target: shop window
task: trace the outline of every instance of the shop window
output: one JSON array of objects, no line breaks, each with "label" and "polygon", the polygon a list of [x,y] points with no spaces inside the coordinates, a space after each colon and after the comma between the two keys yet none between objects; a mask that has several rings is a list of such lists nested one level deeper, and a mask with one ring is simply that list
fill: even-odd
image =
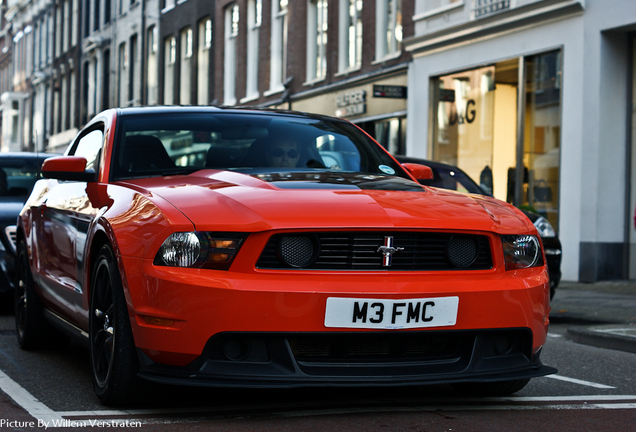
[{"label": "shop window", "polygon": [[[560,123],[561,51],[548,53],[500,62],[494,65],[439,77],[434,80],[435,108],[433,112],[433,134],[432,159],[458,166],[481,185],[485,192],[519,207],[525,207],[544,216],[558,229],[558,219],[561,127]],[[524,110],[523,124],[517,125],[518,109]],[[518,80],[520,63],[523,65],[522,82]]]},{"label": "shop window", "polygon": [[381,145],[394,155],[405,155],[406,151],[406,140],[407,118],[403,116],[401,117],[394,117],[368,122],[357,122],[356,124],[375,139]]}]

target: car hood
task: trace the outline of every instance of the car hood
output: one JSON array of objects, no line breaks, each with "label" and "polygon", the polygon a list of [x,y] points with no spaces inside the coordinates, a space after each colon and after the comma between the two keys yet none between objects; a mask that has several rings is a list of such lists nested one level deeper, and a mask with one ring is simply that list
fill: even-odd
[{"label": "car hood", "polygon": [[169,202],[189,218],[198,230],[233,231],[255,232],[273,229],[336,228],[412,228],[474,230],[491,231],[503,234],[523,234],[532,231],[534,227],[523,214],[507,204],[488,197],[463,194],[436,188],[426,188],[408,180],[397,177],[340,173],[260,173],[244,174],[236,172],[204,170],[190,175],[133,180],[125,182],[150,196],[157,195]]}]

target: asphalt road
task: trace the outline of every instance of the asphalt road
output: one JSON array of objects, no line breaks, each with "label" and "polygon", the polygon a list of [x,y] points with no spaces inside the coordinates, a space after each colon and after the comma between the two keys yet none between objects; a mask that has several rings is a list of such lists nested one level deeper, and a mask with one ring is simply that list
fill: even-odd
[{"label": "asphalt road", "polygon": [[158,431],[170,430],[259,431],[459,431],[568,431],[605,430],[636,431],[636,354],[579,344],[567,339],[568,324],[553,324],[543,355],[543,363],[559,368],[559,375],[535,379],[524,389],[510,398],[463,398],[446,386],[352,389],[242,390],[187,388],[156,386],[144,405],[128,410],[113,410],[101,406],[92,391],[86,349],[74,346],[30,352],[20,350],[16,343],[12,315],[2,315],[0,321],[0,430],[51,430],[56,425],[68,430],[84,430],[95,427],[117,430],[136,429]]}]

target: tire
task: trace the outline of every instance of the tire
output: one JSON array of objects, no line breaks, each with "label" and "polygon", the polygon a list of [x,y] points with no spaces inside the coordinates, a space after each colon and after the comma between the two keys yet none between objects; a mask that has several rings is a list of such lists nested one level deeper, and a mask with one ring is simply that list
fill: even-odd
[{"label": "tire", "polygon": [[483,397],[496,396],[506,396],[518,392],[527,385],[530,379],[522,379],[520,380],[516,380],[492,382],[471,382],[451,384],[452,388],[463,395]]},{"label": "tire", "polygon": [[18,243],[16,261],[15,302],[15,317],[17,336],[19,346],[25,350],[29,350],[43,347],[47,341],[51,331],[44,318],[42,304],[35,290],[35,286],[29,263],[27,247],[25,241]]},{"label": "tire", "polygon": [[139,365],[121,279],[112,249],[107,244],[100,249],[92,269],[90,306],[89,313],[89,330],[91,371],[95,393],[103,404],[123,406],[136,402],[139,396],[141,381],[137,376]]}]

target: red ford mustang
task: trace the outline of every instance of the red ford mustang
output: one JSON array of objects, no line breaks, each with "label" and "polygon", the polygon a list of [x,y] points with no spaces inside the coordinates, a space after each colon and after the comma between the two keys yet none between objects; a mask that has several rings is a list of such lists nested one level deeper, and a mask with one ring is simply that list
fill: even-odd
[{"label": "red ford mustang", "polygon": [[520,390],[531,378],[556,372],[539,361],[549,322],[549,283],[541,241],[534,226],[518,209],[494,199],[421,186],[414,180],[432,175],[427,166],[400,164],[356,126],[340,119],[295,113],[198,107],[112,109],[97,115],[79,134],[62,157],[48,159],[43,166],[44,180],[39,181],[20,215],[17,236],[16,320],[20,345],[27,350],[42,344],[52,326],[84,342],[89,348],[95,392],[106,405],[133,402],[146,380],[172,384],[249,387],[420,385],[446,382],[460,389],[485,394],[507,394]]}]

